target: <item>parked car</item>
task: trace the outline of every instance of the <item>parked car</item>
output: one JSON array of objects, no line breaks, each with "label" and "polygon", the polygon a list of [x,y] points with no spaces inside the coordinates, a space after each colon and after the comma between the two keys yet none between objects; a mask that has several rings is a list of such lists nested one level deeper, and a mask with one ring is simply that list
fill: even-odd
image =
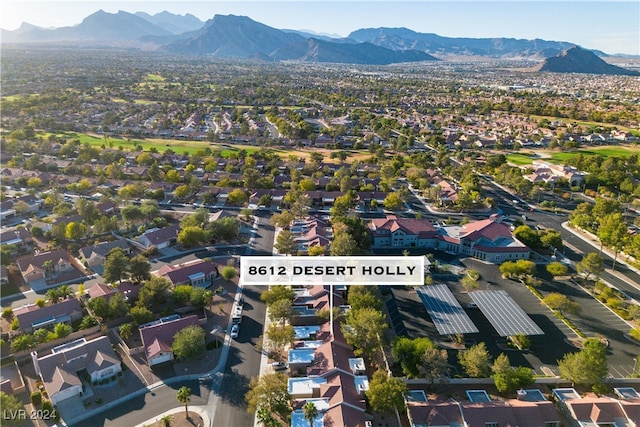
[{"label": "parked car", "polygon": [[287,367],[286,363],[282,362],[273,362],[271,365],[275,371],[282,370],[286,369]]},{"label": "parked car", "polygon": [[234,324],[232,327],[231,332],[230,334],[231,338],[237,338],[239,333],[239,326],[238,324]]}]

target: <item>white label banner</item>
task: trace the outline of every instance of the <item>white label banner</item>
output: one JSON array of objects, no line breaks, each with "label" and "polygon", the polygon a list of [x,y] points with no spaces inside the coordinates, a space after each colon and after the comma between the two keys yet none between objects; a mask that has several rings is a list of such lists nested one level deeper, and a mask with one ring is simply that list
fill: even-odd
[{"label": "white label banner", "polygon": [[263,256],[242,256],[240,264],[240,280],[246,285],[272,285],[276,284],[295,285],[323,284],[332,285],[401,285],[419,286],[424,284],[424,256],[360,256],[338,257],[332,256],[322,257],[295,256],[291,257]]}]

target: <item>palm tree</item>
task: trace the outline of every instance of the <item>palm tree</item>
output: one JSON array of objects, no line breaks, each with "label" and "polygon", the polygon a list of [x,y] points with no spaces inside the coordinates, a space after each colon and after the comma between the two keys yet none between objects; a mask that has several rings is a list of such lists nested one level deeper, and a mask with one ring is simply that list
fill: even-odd
[{"label": "palm tree", "polygon": [[185,410],[186,418],[189,419],[188,408],[188,404],[190,401],[190,397],[192,392],[191,388],[187,387],[188,386],[183,386],[178,390],[177,395],[177,400],[185,406]]},{"label": "palm tree", "polygon": [[164,416],[160,418],[160,425],[162,425],[164,427],[169,427],[173,418],[171,415],[164,415]]},{"label": "palm tree", "polygon": [[258,422],[263,424],[264,427],[272,427],[280,425],[273,417],[272,413],[268,409],[264,407],[260,407],[256,414]]},{"label": "palm tree", "polygon": [[52,273],[53,261],[51,260],[48,260],[44,261],[43,265],[45,277],[46,278],[50,277],[51,273]]},{"label": "palm tree", "polygon": [[310,425],[308,426],[313,427],[313,423],[314,419],[318,416],[318,410],[315,405],[312,401],[307,401],[303,407],[304,418],[308,420]]}]

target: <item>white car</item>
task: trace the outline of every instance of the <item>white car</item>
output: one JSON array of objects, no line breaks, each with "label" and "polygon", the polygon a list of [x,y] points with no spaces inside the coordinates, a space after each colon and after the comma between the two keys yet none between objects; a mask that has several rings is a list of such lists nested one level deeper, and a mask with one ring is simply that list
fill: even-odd
[{"label": "white car", "polygon": [[271,365],[275,371],[287,369],[287,365],[283,362],[273,362]]},{"label": "white car", "polygon": [[230,334],[231,338],[237,338],[239,333],[239,326],[238,324],[234,324],[232,327],[231,332]]}]

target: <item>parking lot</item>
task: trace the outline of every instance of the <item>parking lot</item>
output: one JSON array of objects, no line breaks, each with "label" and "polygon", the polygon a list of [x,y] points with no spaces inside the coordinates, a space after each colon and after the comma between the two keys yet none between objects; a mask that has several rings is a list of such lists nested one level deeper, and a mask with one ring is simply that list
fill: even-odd
[{"label": "parking lot", "polygon": [[[559,375],[557,363],[566,353],[579,351],[569,342],[578,338],[577,334],[561,320],[530,291],[518,281],[503,279],[497,266],[485,263],[469,258],[464,258],[459,262],[466,267],[480,272],[480,289],[505,290],[545,334],[529,337],[531,345],[528,351],[519,351],[507,345],[506,339],[500,336],[488,320],[479,309],[473,306],[470,296],[456,280],[434,280],[434,283],[443,283],[447,285],[480,332],[464,335],[467,346],[480,342],[484,342],[493,359],[503,352],[508,354],[512,366],[527,366],[533,369],[536,375]],[[606,337],[609,341],[608,360],[612,376],[619,377],[630,376],[633,369],[634,359],[640,352],[640,347],[626,339],[623,335],[629,330],[629,326],[599,302],[577,287],[568,285],[563,282],[550,282],[544,282],[540,289],[544,293],[561,290],[582,306],[581,315],[568,316],[581,332],[588,337]],[[449,350],[449,363],[455,367],[454,373],[460,369],[457,362],[457,351],[452,349],[453,337],[439,335],[437,330],[414,288],[391,287],[393,298],[387,301],[386,307],[389,313],[391,326],[398,336],[407,336],[411,338],[427,336]]]}]

